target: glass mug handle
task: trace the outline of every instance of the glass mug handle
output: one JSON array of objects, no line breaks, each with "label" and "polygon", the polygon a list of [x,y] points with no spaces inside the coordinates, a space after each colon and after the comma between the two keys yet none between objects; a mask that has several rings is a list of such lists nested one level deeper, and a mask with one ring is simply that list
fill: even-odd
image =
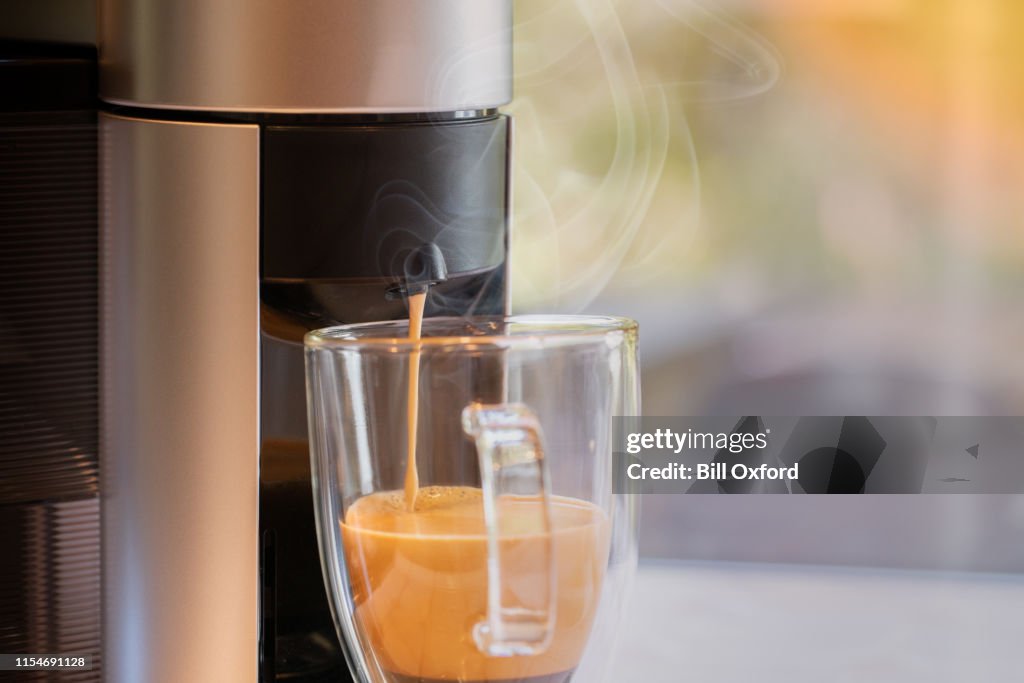
[{"label": "glass mug handle", "polygon": [[[556,571],[552,532],[552,518],[550,484],[539,421],[531,410],[523,404],[485,404],[474,403],[463,408],[462,425],[466,434],[475,440],[479,458],[484,515],[487,532],[487,615],[473,627],[473,638],[478,650],[490,656],[534,655],[543,652],[550,643],[554,627],[556,607]],[[502,496],[524,496],[539,499],[540,505],[522,507],[528,514],[510,520],[499,501]],[[501,543],[500,538],[503,528],[515,533],[517,524],[525,524],[531,538],[521,543]],[[515,562],[516,577],[503,576],[504,567]]]}]

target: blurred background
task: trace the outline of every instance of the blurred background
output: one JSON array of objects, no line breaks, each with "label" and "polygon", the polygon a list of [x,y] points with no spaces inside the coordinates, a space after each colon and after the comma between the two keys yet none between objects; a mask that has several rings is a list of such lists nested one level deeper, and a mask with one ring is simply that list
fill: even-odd
[{"label": "blurred background", "polygon": [[[1024,3],[1006,0],[517,0],[515,190],[512,290],[517,311],[621,314],[640,320],[644,413],[650,415],[1024,415],[1024,52],[1017,33],[1024,22]],[[895,587],[834,568],[812,598],[849,614],[854,605],[874,615],[856,627],[876,634],[877,649],[915,653],[914,643],[882,626],[894,623],[935,645],[925,626],[899,614],[926,614],[933,625],[966,620],[981,640],[927,649],[947,654],[932,663],[853,668],[848,680],[925,680],[1013,680],[1020,668],[988,638],[1021,628],[994,604],[1024,609],[1018,578],[1013,591],[949,606],[933,597],[963,593],[935,577],[954,575],[989,589],[995,578],[1024,574],[1024,498],[1017,496],[736,497],[675,495],[644,497],[641,552],[650,577],[637,588],[648,611],[634,625],[658,623],[659,613],[699,608],[702,593],[782,577],[786,599],[776,603],[741,589],[748,602],[734,607],[754,624],[772,624],[765,614],[796,618],[800,593],[784,586],[816,585],[822,566],[863,568],[867,576],[900,577]],[[651,585],[678,586],[662,562],[670,559],[695,581],[692,594],[672,600]],[[730,580],[698,563],[732,561]],[[804,620],[798,631],[810,639],[822,624]],[[751,680],[755,670],[737,667],[734,680]],[[755,650],[775,641],[750,632]],[[713,643],[704,658],[724,666]]]},{"label": "blurred background", "polygon": [[1024,6],[1013,0],[722,0],[518,1],[516,69],[517,164],[514,304],[520,310],[617,312],[639,318],[643,326],[646,413],[671,415],[779,410],[824,414],[1020,414],[1024,406],[1024,191],[1024,56],[1016,28],[1024,24]]}]

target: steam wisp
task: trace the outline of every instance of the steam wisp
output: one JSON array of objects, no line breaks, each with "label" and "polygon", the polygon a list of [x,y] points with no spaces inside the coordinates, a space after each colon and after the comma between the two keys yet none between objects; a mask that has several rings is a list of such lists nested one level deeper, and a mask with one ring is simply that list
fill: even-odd
[{"label": "steam wisp", "polygon": [[[766,40],[706,4],[690,0],[658,0],[645,6],[608,0],[560,0],[546,5],[516,27],[517,88],[520,94],[512,109],[517,118],[516,197],[513,290],[518,300],[530,308],[577,312],[587,307],[625,266],[644,277],[651,277],[650,256],[669,239],[678,244],[679,232],[649,231],[642,249],[635,248],[649,223],[648,215],[655,198],[687,205],[669,219],[677,229],[692,232],[700,230],[698,158],[683,106],[695,102],[719,102],[757,95],[771,88],[781,73],[780,61]],[[648,23],[665,27],[682,24],[727,68],[724,74],[666,77],[662,58],[653,70],[635,43],[640,33],[623,23],[646,14]],[[592,102],[611,105],[608,142],[585,137],[589,122],[601,120],[602,111],[592,111]],[[596,173],[587,167],[586,155],[603,154],[606,143],[610,155]],[[672,146],[688,168],[683,175],[667,166]],[[587,79],[579,74],[599,63],[603,79]],[[567,83],[572,85],[573,97],[561,97]],[[562,124],[552,135],[551,127]]]}]

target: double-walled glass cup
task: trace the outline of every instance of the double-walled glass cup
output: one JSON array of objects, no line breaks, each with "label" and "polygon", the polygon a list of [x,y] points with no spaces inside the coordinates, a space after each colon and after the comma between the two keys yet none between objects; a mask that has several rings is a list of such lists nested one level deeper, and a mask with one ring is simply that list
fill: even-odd
[{"label": "double-walled glass cup", "polygon": [[409,339],[407,322],[348,325],[315,331],[306,336],[306,366],[313,482],[321,560],[335,619],[353,674],[360,683],[432,683],[441,681],[527,683],[601,682],[636,561],[636,500],[612,491],[612,417],[639,414],[636,324],[626,319],[584,316],[519,316],[506,318],[426,319],[420,341]]}]

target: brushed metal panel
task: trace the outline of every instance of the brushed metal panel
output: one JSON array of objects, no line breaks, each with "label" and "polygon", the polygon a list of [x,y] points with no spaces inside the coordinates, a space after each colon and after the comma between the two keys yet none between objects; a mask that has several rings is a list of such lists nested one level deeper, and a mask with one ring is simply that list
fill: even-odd
[{"label": "brushed metal panel", "polygon": [[105,115],[101,116],[102,350],[101,494],[103,503],[104,647],[109,682],[253,682],[257,673],[258,601],[258,130],[257,126],[156,122]]},{"label": "brushed metal panel", "polygon": [[493,108],[510,101],[512,85],[512,0],[174,0],[99,0],[100,94],[106,101],[150,107],[201,110],[279,112],[430,112]]}]

